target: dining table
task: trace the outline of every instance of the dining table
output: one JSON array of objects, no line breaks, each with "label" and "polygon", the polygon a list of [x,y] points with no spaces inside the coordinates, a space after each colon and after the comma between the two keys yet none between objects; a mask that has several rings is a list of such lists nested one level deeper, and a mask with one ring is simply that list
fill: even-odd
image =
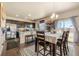
[{"label": "dining table", "polygon": [[[51,45],[51,53],[50,54],[54,56],[56,55],[56,47],[57,39],[61,37],[58,33],[45,32],[45,41],[50,43]],[[37,38],[35,41],[35,52],[37,52]]]}]

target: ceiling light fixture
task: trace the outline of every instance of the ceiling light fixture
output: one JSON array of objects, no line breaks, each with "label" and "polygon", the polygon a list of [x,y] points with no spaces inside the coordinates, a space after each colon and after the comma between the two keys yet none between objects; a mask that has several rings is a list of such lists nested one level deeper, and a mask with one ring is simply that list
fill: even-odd
[{"label": "ceiling light fixture", "polygon": [[52,18],[48,20],[48,24],[52,24],[53,21],[57,19],[58,19],[59,15],[55,13],[51,13],[53,14],[49,17]]},{"label": "ceiling light fixture", "polygon": [[25,19],[28,19],[28,17],[25,17]]},{"label": "ceiling light fixture", "polygon": [[59,15],[55,13],[51,13],[53,14],[49,17],[52,19],[56,19],[60,16]]},{"label": "ceiling light fixture", "polygon": [[29,18],[31,15],[32,14],[28,14]]},{"label": "ceiling light fixture", "polygon": [[16,17],[19,17],[19,15],[16,15]]},{"label": "ceiling light fixture", "polygon": [[32,15],[30,14],[28,14],[27,18],[31,20],[32,20]]},{"label": "ceiling light fixture", "polygon": [[56,15],[56,20],[59,16],[60,15]]},{"label": "ceiling light fixture", "polygon": [[53,13],[50,18],[51,18],[51,19],[55,17],[55,13]]}]

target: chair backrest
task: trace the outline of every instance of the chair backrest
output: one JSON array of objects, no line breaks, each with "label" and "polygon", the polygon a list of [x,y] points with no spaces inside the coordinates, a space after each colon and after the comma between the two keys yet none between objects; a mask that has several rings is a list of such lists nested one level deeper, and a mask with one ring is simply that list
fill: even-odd
[{"label": "chair backrest", "polygon": [[63,39],[63,43],[67,42],[68,41],[69,31],[65,31],[64,34]]},{"label": "chair backrest", "polygon": [[68,42],[68,37],[69,31],[63,31],[61,42],[60,40],[59,43],[62,44],[60,45],[65,44]]},{"label": "chair backrest", "polygon": [[63,31],[62,37],[62,41],[64,38],[66,33],[67,32]]},{"label": "chair backrest", "polygon": [[45,40],[45,32],[43,31],[38,31],[36,32],[37,34],[37,38],[40,40]]},{"label": "chair backrest", "polygon": [[65,40],[68,41],[69,31],[66,31],[66,35]]}]

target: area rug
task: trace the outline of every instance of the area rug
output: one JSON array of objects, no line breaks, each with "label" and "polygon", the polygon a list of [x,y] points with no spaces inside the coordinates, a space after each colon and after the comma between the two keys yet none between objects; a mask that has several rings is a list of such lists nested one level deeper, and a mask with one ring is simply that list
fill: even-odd
[{"label": "area rug", "polygon": [[[20,50],[21,55],[24,56],[37,56],[37,53],[35,51],[35,45],[31,45],[33,46],[30,46],[26,48]],[[40,54],[39,52],[39,56],[43,56]],[[40,52],[44,53],[43,50]],[[42,49],[42,47],[40,47],[38,48]],[[45,52],[48,53],[48,51]],[[48,56],[49,56],[49,55],[48,54]]]},{"label": "area rug", "polygon": [[[21,55],[24,56],[37,56],[37,53],[35,51],[35,45],[30,45],[32,46],[29,46],[20,50]],[[76,56],[79,55],[79,52],[74,49],[77,47],[71,44],[69,44],[69,51],[67,56]],[[39,56],[42,56],[40,53]],[[43,51],[40,52],[45,53]],[[41,46],[40,49],[42,48]],[[79,49],[78,47],[77,49]],[[46,53],[48,53],[47,51]],[[50,56],[49,54],[48,56]],[[56,56],[58,56],[57,54]],[[56,52],[57,52],[57,51],[56,50]],[[76,54],[77,54],[78,55],[76,55]]]}]

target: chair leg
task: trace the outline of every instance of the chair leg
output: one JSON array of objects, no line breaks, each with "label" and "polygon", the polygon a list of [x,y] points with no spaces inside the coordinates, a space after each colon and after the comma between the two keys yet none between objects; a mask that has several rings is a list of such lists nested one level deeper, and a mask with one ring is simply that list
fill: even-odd
[{"label": "chair leg", "polygon": [[65,52],[66,48],[65,50],[65,45],[63,43],[63,51],[64,57],[66,54],[66,50]]},{"label": "chair leg", "polygon": [[46,45],[44,45],[44,57],[45,55],[46,49]]},{"label": "chair leg", "polygon": [[35,52],[37,52],[37,38],[35,41]]},{"label": "chair leg", "polygon": [[19,55],[20,51],[20,40],[18,38],[18,46],[17,50],[18,50],[17,52]]},{"label": "chair leg", "polygon": [[63,46],[63,51],[64,57],[66,54],[66,52],[64,47]]},{"label": "chair leg", "polygon": [[62,56],[62,47],[60,45],[60,56]]},{"label": "chair leg", "polygon": [[45,55],[45,47],[44,49],[44,57]]},{"label": "chair leg", "polygon": [[68,55],[69,49],[68,50],[68,45],[66,45],[66,55]]},{"label": "chair leg", "polygon": [[68,51],[67,50],[67,46],[65,44],[63,47],[63,51],[64,55],[65,55],[69,54],[67,53]]},{"label": "chair leg", "polygon": [[69,53],[69,48],[67,43],[67,50]]},{"label": "chair leg", "polygon": [[50,47],[50,55],[52,55],[51,52],[51,44]]},{"label": "chair leg", "polygon": [[39,44],[37,42],[37,57],[39,53]]}]

